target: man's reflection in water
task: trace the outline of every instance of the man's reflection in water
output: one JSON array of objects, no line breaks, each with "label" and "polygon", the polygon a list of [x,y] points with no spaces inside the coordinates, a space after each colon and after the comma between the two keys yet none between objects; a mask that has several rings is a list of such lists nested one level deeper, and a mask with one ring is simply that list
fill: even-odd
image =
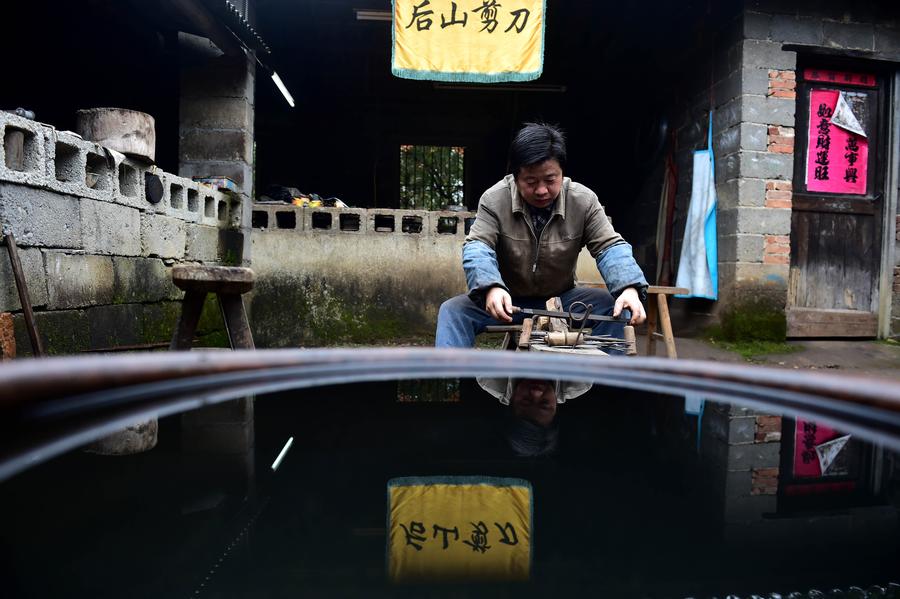
[{"label": "man's reflection in water", "polygon": [[588,383],[575,383],[536,379],[503,379],[477,378],[477,383],[487,392],[509,407],[508,416],[504,424],[504,433],[511,448],[516,455],[526,457],[548,456],[556,452],[559,438],[558,406],[567,400],[585,394],[592,386]]}]

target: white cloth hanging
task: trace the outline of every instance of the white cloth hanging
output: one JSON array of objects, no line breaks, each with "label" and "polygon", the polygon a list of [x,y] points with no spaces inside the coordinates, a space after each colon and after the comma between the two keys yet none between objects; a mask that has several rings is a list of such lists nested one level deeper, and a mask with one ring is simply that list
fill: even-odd
[{"label": "white cloth hanging", "polygon": [[678,297],[697,297],[716,300],[718,295],[717,264],[716,196],[714,162],[712,146],[712,112],[710,112],[708,134],[708,146],[706,150],[699,150],[694,153],[692,191],[676,280],[676,286],[690,289],[689,293]]}]

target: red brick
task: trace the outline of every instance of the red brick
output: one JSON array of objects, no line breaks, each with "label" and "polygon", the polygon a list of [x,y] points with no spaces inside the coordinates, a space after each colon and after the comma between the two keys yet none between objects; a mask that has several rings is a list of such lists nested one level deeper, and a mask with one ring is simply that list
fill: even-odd
[{"label": "red brick", "polygon": [[751,470],[751,495],[777,495],[779,470],[778,468],[761,468]]},{"label": "red brick", "polygon": [[786,90],[776,89],[767,95],[779,98],[783,98],[796,99],[796,92],[792,90]]},{"label": "red brick", "polygon": [[789,243],[791,238],[787,235],[766,235],[765,237],[766,243]]},{"label": "red brick", "polygon": [[790,191],[768,190],[765,195],[765,200],[792,200],[792,192]]},{"label": "red brick", "polygon": [[793,186],[791,181],[773,180],[766,180],[766,190],[769,191],[773,190],[786,191],[791,191]]},{"label": "red brick", "polygon": [[[780,470],[778,467],[771,467],[769,468],[760,468],[752,469],[752,476],[771,477],[778,477]],[[776,416],[774,417],[766,416],[757,417],[757,422],[762,418],[774,418],[778,420],[779,427],[781,423],[781,418]]]},{"label": "red brick", "polygon": [[777,79],[770,79],[769,84],[769,89],[777,88],[778,89],[788,89],[792,90],[796,88],[796,81],[791,80]]},{"label": "red brick", "polygon": [[790,244],[768,244],[765,248],[765,255],[771,255],[790,254]]},{"label": "red brick", "polygon": [[781,77],[785,79],[794,80],[796,79],[796,75],[795,71],[789,70],[783,70],[785,71],[781,71]]},{"label": "red brick", "polygon": [[0,360],[4,360],[11,359],[16,357],[16,344],[14,332],[14,323],[12,313],[0,313]]},{"label": "red brick", "polygon": [[788,209],[792,209],[792,200],[789,199],[785,200],[772,200],[766,199],[765,203],[765,207],[769,208]]},{"label": "red brick", "polygon": [[771,144],[788,145],[793,147],[794,143],[794,136],[779,135],[773,136],[769,135],[768,138],[768,143]]},{"label": "red brick", "polygon": [[763,264],[790,264],[790,256],[785,254],[764,254]]},{"label": "red brick", "polygon": [[793,154],[794,150],[794,145],[783,145],[773,144],[768,147],[768,151],[775,153]]}]

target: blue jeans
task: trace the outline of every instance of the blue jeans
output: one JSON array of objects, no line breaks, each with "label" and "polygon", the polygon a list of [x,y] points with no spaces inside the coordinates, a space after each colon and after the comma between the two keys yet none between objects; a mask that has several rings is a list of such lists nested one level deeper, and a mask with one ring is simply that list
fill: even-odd
[{"label": "blue jeans", "polygon": [[[440,307],[437,324],[435,346],[469,348],[474,346],[476,335],[484,331],[486,326],[510,324],[496,320],[463,293],[444,302]],[[612,315],[615,300],[605,288],[575,287],[563,293],[560,297],[564,310],[568,311],[572,303],[579,301],[593,305],[592,314],[603,315]],[[624,324],[616,322],[595,322],[588,322],[587,328],[592,328],[596,335],[611,335],[622,338]],[[545,309],[546,299],[536,298],[512,297],[512,304],[522,308]],[[513,324],[520,324],[526,316],[520,313],[513,316]]]}]

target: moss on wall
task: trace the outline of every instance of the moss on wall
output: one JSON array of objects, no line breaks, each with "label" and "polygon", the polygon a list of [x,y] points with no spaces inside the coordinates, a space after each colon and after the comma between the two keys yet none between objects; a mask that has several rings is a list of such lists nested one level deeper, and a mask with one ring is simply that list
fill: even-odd
[{"label": "moss on wall", "polygon": [[747,341],[752,340],[782,342],[786,339],[786,319],[783,305],[775,305],[764,300],[746,300],[731,305],[721,315],[721,324],[710,331],[713,337],[731,341]]},{"label": "moss on wall", "polygon": [[335,286],[323,280],[307,277],[298,280],[286,278],[259,280],[249,302],[251,323],[257,347],[329,346],[347,344],[381,344],[404,339],[427,337],[433,332],[433,318],[423,317],[423,308],[410,301],[401,301],[397,299],[398,290],[388,288],[363,290],[353,285]]},{"label": "moss on wall", "polygon": [[[181,312],[181,301],[171,301],[148,304],[133,303],[98,306],[77,310],[35,312],[36,324],[47,352],[52,355],[76,354],[90,349],[114,349],[118,347],[151,344],[168,343],[171,339]],[[208,295],[197,331],[198,347],[229,347],[227,336],[219,308],[214,296]],[[21,313],[13,315],[18,357],[32,356],[30,342],[23,317]]]}]

